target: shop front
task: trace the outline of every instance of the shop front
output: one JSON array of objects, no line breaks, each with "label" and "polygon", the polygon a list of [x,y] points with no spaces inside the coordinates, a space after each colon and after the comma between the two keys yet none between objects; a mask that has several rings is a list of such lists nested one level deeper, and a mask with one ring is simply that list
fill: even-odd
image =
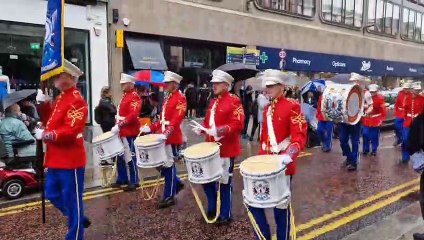
[{"label": "shop front", "polygon": [[257,47],[260,52],[258,69],[265,69],[269,68],[306,73],[312,78],[323,73],[331,73],[338,74],[355,72],[370,77],[374,80],[379,80],[383,86],[390,85],[390,86],[397,85],[395,82],[403,78],[410,78],[420,80],[424,77],[424,64],[409,63],[357,57],[310,52],[296,50],[261,47]]},{"label": "shop front", "polygon": [[[6,75],[10,80],[11,91],[26,89],[35,89],[39,88],[41,62],[45,30],[45,18],[47,1],[39,0],[16,0],[12,1],[0,0],[2,12],[0,16],[0,75]],[[108,84],[108,67],[106,5],[100,2],[93,6],[76,5],[66,4],[65,11],[64,52],[66,58],[80,68],[85,74],[79,79],[78,87],[86,100],[91,111],[99,100],[101,87]],[[87,125],[93,125],[91,113]]]},{"label": "shop front", "polygon": [[[89,116],[84,134],[85,143],[88,156],[88,161],[86,171],[86,187],[98,186],[101,182],[100,173],[90,144],[92,137],[98,135],[101,131],[94,122],[93,111],[100,98],[100,88],[109,85],[107,27],[107,19],[106,4],[102,1],[75,1],[79,5],[65,4],[64,54],[66,58],[81,69],[85,74],[79,79],[78,86],[89,107]],[[0,0],[0,65],[1,75],[6,75],[10,79],[11,91],[26,89],[37,89],[40,81],[40,70],[45,30],[47,0]],[[95,5],[87,5],[88,2]]]}]

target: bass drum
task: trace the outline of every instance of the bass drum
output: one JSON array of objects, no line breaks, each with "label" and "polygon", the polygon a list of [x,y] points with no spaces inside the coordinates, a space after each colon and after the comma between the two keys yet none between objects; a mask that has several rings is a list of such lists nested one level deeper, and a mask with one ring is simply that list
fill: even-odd
[{"label": "bass drum", "polygon": [[352,85],[348,84],[330,84],[324,89],[321,105],[321,110],[325,117],[330,121],[348,123],[346,124],[354,125],[359,122],[362,116],[363,111],[364,107],[364,96],[363,89],[359,85],[355,84]]}]

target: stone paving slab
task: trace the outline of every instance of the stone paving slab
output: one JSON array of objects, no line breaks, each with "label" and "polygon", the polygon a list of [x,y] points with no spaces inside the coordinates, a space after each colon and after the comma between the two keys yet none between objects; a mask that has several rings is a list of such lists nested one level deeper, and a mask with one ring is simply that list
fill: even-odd
[{"label": "stone paving slab", "polygon": [[393,214],[386,217],[382,220],[378,222],[352,234],[344,238],[343,240],[407,240],[411,240],[414,238],[412,236],[414,232],[424,232],[424,222],[421,216],[420,208],[419,203],[415,203]]}]

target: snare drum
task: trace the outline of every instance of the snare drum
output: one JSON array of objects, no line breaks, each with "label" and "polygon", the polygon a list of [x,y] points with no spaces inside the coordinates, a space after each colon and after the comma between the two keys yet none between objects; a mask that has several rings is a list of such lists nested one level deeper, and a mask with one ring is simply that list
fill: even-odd
[{"label": "snare drum", "polygon": [[362,88],[358,85],[342,84],[331,84],[326,87],[323,93],[321,105],[321,110],[325,117],[330,120],[336,122],[343,122],[352,125],[354,125],[360,121],[362,114],[364,106],[364,97]]},{"label": "snare drum", "polygon": [[217,180],[222,177],[223,171],[223,166],[222,161],[220,157],[220,152],[218,143],[212,142],[203,142],[189,147],[184,150],[183,154],[186,164],[188,174],[188,178],[190,182],[197,184],[204,184],[212,182]]},{"label": "snare drum", "polygon": [[95,154],[96,154],[100,161],[110,159],[119,155],[122,155],[124,152],[124,147],[122,142],[118,135],[112,134],[111,132],[107,132],[98,136],[93,139],[93,146]]},{"label": "snare drum", "polygon": [[243,177],[244,188],[243,193],[244,202],[250,206],[258,208],[271,208],[283,205],[287,207],[290,201],[291,194],[290,187],[290,177],[285,175],[286,166],[280,162],[281,155],[259,155],[248,158],[240,164],[240,172]]},{"label": "snare drum", "polygon": [[134,143],[137,161],[137,166],[141,168],[152,168],[162,166],[166,161],[168,157],[166,153],[165,142],[157,141],[159,134],[149,134],[143,136],[137,137]]}]

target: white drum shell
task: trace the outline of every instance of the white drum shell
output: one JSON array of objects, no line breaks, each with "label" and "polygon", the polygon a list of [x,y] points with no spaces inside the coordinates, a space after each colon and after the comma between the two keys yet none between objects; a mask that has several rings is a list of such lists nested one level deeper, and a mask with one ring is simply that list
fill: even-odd
[{"label": "white drum shell", "polygon": [[218,151],[208,156],[203,157],[199,158],[192,158],[185,156],[184,157],[188,174],[188,178],[190,182],[197,184],[204,184],[212,182],[217,180],[221,178],[223,173],[223,161],[220,157],[220,152],[218,148]]},{"label": "white drum shell", "polygon": [[99,159],[100,160],[106,160],[115,157],[124,153],[124,146],[121,140],[118,135],[112,135],[112,136],[103,140],[97,142],[93,142],[93,148],[94,152]]},{"label": "white drum shell", "polygon": [[291,196],[290,183],[290,177],[285,175],[285,168],[270,174],[249,174],[244,172],[240,168],[240,172],[243,177],[244,188],[243,193],[244,202],[248,205],[253,207],[260,208],[272,208],[283,205],[285,207],[287,207],[290,201]]},{"label": "white drum shell", "polygon": [[[354,125],[360,121],[363,112],[364,106],[364,97],[362,88],[358,85],[352,84],[331,84],[326,87],[323,93],[321,105],[321,110],[324,116],[329,120],[336,122],[341,122],[349,124]],[[349,102],[354,103],[354,99],[349,99],[349,95],[353,90],[355,88],[359,88],[359,96],[355,94],[358,98],[358,106],[355,104],[348,106]],[[349,117],[348,111],[352,111],[357,113],[356,117]],[[334,105],[336,107],[331,107]]]},{"label": "white drum shell", "polygon": [[137,161],[137,166],[140,168],[152,168],[162,166],[166,161],[168,157],[166,153],[165,144],[165,142],[159,142],[153,145],[148,145],[148,146],[140,144],[141,143],[134,142],[135,149]]}]

